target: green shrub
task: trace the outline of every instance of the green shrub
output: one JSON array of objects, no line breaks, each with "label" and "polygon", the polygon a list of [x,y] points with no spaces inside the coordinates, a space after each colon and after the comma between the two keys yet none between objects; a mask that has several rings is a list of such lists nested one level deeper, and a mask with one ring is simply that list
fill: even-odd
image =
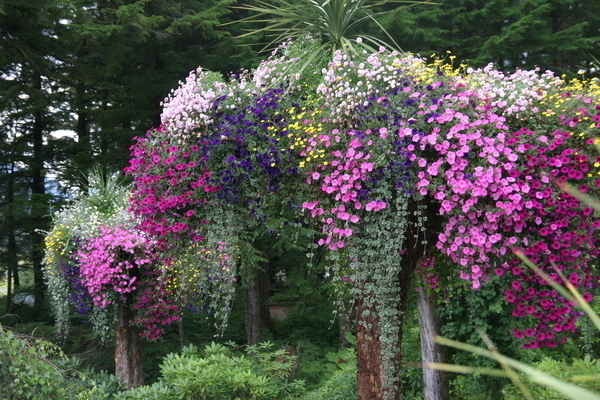
[{"label": "green shrub", "polygon": [[179,354],[169,354],[160,366],[161,376],[158,381],[152,385],[126,391],[116,397],[120,400],[151,399],[162,400],[189,399],[232,400],[240,399],[249,400],[287,399],[304,390],[303,382],[298,381],[288,382],[288,377],[293,367],[293,357],[288,356],[284,350],[272,350],[273,345],[269,343],[246,347],[245,354],[236,355],[222,344],[211,343],[207,345],[202,356],[196,346],[188,346]]},{"label": "green shrub", "polygon": [[355,367],[353,368],[347,368],[336,371],[325,383],[325,384],[318,389],[308,393],[301,398],[304,400],[350,400],[358,398],[357,387],[357,372]]},{"label": "green shrub", "polygon": [[[350,400],[358,398],[357,387],[357,368],[356,355],[353,349],[348,348],[335,353],[331,352],[326,355],[327,362],[326,370],[330,371],[330,377],[318,388],[302,396],[302,400]],[[356,340],[352,336],[351,341]]]},{"label": "green shrub", "polygon": [[[78,360],[69,359],[58,347],[41,339],[35,339],[25,335],[6,330],[0,324],[0,398],[13,400],[30,399],[36,399],[95,400],[108,398],[108,394],[95,380],[75,368],[79,365]],[[107,377],[104,384],[110,381]]]}]

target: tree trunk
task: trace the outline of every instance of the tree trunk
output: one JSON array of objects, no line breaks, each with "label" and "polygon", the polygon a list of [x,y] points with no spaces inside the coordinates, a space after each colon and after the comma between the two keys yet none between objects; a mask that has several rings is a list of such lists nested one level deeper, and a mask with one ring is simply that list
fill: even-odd
[{"label": "tree trunk", "polygon": [[268,302],[270,293],[270,274],[268,262],[261,264],[262,268],[258,268],[254,271],[254,275],[248,280],[245,290],[245,324],[247,340],[247,345],[254,345],[260,343],[261,332],[262,328],[272,329]]},{"label": "tree trunk", "polygon": [[382,353],[382,343],[378,334],[379,330],[380,320],[375,311],[375,306],[366,306],[363,299],[359,298],[356,302],[357,354],[357,359],[358,373],[357,379],[359,400],[381,400],[385,398],[396,400],[400,398],[400,391],[396,388],[390,388],[386,390],[393,393],[385,393],[383,385],[384,375]]},{"label": "tree trunk", "polygon": [[[397,400],[401,398],[401,392],[399,370],[391,379],[397,379],[398,384],[392,388],[383,388],[384,373],[382,363],[382,344],[380,338],[380,318],[376,311],[376,305],[365,306],[363,299],[359,298],[356,303],[357,333],[358,392],[360,400],[382,399]],[[422,245],[414,246],[416,241],[406,238],[407,248],[412,249],[412,253],[406,253],[401,260],[401,264],[398,308],[399,312],[397,319],[385,323],[395,323],[399,328],[397,336],[394,340],[397,345],[396,354],[392,360],[399,366],[402,360],[400,348],[402,341],[402,333],[404,313],[413,275],[417,262],[423,251]]]},{"label": "tree trunk", "polygon": [[[398,328],[398,334],[396,338],[390,338],[397,344],[396,353],[391,360],[398,366],[396,372],[397,376],[388,378],[397,378],[398,386],[386,389],[383,384],[384,378],[382,364],[380,331],[381,321],[376,312],[376,304],[366,306],[362,298],[357,298],[355,302],[356,306],[358,384],[358,400],[397,400],[401,399],[401,393],[399,369],[402,359],[402,355],[400,349],[402,341],[402,334],[404,313],[414,271],[419,260],[424,255],[426,247],[424,243],[435,243],[441,224],[438,213],[439,207],[430,198],[424,198],[421,204],[409,203],[409,215],[413,215],[416,210],[423,210],[427,218],[424,225],[424,229],[414,229],[418,232],[417,238],[409,228],[403,245],[399,276],[398,307],[399,313],[395,321],[384,321],[388,324],[395,324]],[[413,226],[417,225],[416,216],[414,221],[409,221]]]},{"label": "tree trunk", "polygon": [[119,380],[125,384],[128,389],[138,387],[143,385],[144,381],[142,365],[142,356],[140,340],[136,328],[130,322],[132,317],[130,308],[125,304],[119,304],[117,312],[117,326],[115,348],[115,374]]},{"label": "tree trunk", "polygon": [[[32,220],[37,222],[36,227],[42,230],[47,229],[48,215],[45,186],[45,173],[44,134],[45,127],[44,118],[44,108],[38,105],[38,109],[34,113],[34,118],[32,130],[33,153],[30,160],[31,180],[32,206]],[[45,284],[43,274],[43,269],[44,239],[43,234],[37,231],[32,231],[30,235],[32,247],[31,253],[36,301],[40,301],[44,296]],[[42,79],[38,72],[34,72],[32,87],[38,92],[42,92]]]},{"label": "tree trunk", "polygon": [[6,314],[10,313],[12,304],[12,296],[13,288],[12,283],[14,280],[15,286],[15,290],[18,286],[19,281],[18,276],[18,251],[15,231],[14,198],[14,162],[9,173],[6,197],[7,205],[6,221],[7,231],[7,247],[6,251],[7,269],[7,286],[6,309]]},{"label": "tree trunk", "polygon": [[7,286],[6,307],[6,314],[9,314],[11,311],[12,288],[12,285],[11,266],[9,265],[7,269]]},{"label": "tree trunk", "polygon": [[260,304],[261,329],[265,328],[272,332],[274,328],[272,320],[270,316],[270,308],[269,304],[270,294],[270,279],[271,271],[269,261],[267,261],[262,264],[262,269],[258,271],[259,294]]},{"label": "tree trunk", "polygon": [[[8,227],[8,243],[7,247],[9,276],[8,282],[10,282],[10,276],[12,276],[13,282],[13,288],[17,291],[20,287],[18,247],[16,236],[17,237],[16,231],[17,225],[15,218],[15,208],[14,204],[15,186],[15,167],[14,163],[11,163],[11,168],[8,183],[7,193],[8,211],[6,217],[6,223]],[[9,301],[10,299],[10,289],[9,291]]]},{"label": "tree trunk", "polygon": [[185,333],[183,321],[183,312],[181,316],[177,321],[178,331],[178,336],[180,347],[182,350],[185,346]]},{"label": "tree trunk", "polygon": [[338,350],[340,351],[351,346],[351,345],[348,339],[347,334],[351,332],[351,322],[347,311],[345,305],[338,305],[339,327],[339,333]]},{"label": "tree trunk", "polygon": [[260,343],[260,332],[261,328],[260,313],[260,297],[258,287],[258,281],[257,276],[253,276],[248,282],[245,289],[245,325],[247,341],[247,345],[254,345]]},{"label": "tree trunk", "polygon": [[[76,133],[77,137],[77,152],[74,161],[74,174],[79,174],[80,188],[86,194],[88,190],[88,174],[94,162],[94,155],[91,147],[90,130],[88,116],[86,97],[86,85],[80,82],[75,85],[75,91],[74,106],[77,113]],[[82,59],[82,54],[78,54],[78,58]]]},{"label": "tree trunk", "polygon": [[436,313],[437,303],[437,297],[435,293],[430,291],[426,288],[420,288],[417,295],[417,306],[419,318],[419,322],[423,368],[424,400],[449,400],[449,384],[448,375],[445,371],[434,370],[427,367],[427,363],[435,362],[438,363],[445,362],[445,355],[442,346],[434,342],[434,337],[440,335],[441,322],[439,317]]}]

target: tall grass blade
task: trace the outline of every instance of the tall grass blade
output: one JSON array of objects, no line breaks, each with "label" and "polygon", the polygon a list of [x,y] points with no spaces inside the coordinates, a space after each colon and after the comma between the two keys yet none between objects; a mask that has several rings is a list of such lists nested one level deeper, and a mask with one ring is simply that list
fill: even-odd
[{"label": "tall grass blade", "polygon": [[528,375],[533,382],[549,387],[564,395],[566,398],[574,400],[600,400],[600,395],[570,383],[566,382],[513,359],[499,354],[495,354],[488,350],[474,346],[444,338],[436,336],[435,341],[440,344],[477,354],[492,359],[502,359],[507,365]]}]

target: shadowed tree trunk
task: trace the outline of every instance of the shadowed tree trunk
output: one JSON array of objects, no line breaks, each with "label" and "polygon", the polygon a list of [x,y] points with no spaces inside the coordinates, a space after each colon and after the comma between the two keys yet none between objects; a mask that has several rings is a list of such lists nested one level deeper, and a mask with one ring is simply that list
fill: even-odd
[{"label": "shadowed tree trunk", "polygon": [[[384,399],[397,400],[401,399],[401,392],[399,370],[390,379],[397,379],[398,384],[391,388],[385,388],[383,384],[384,376],[382,353],[381,328],[382,321],[376,311],[378,305],[374,304],[367,305],[360,296],[356,301],[357,353],[358,379],[358,400],[380,400]],[[394,320],[385,320],[387,324],[395,324],[399,328],[396,338],[391,338],[397,345],[395,354],[392,360],[399,366],[402,360],[402,355],[400,351],[404,313],[414,271],[418,262],[425,252],[425,246],[423,242],[434,243],[440,226],[438,214],[439,207],[427,199],[423,199],[427,206],[426,211],[427,218],[424,229],[415,238],[411,228],[406,234],[403,246],[402,257],[400,262],[401,268],[399,275],[398,307],[399,311],[398,317]],[[413,215],[413,211],[417,209],[416,204],[410,204],[409,209],[409,215]]]},{"label": "shadowed tree trunk", "polygon": [[[77,138],[77,151],[74,168],[76,169],[75,174],[83,172],[79,180],[81,182],[80,189],[87,193],[88,188],[87,175],[87,171],[90,170],[94,162],[94,155],[91,146],[90,130],[88,116],[87,106],[85,98],[86,96],[86,86],[82,83],[77,83],[76,86],[74,104],[77,114],[76,132]],[[78,58],[82,58],[81,54]]]},{"label": "shadowed tree trunk", "polygon": [[18,286],[18,258],[17,254],[18,250],[17,246],[15,230],[14,211],[14,163],[11,163],[10,171],[9,171],[6,195],[7,210],[5,220],[7,235],[6,263],[7,265],[7,286],[6,309],[6,313],[10,313],[12,304],[12,296],[13,288],[12,283],[15,282],[15,290]]},{"label": "shadowed tree trunk", "polygon": [[247,345],[254,345],[260,343],[260,332],[261,328],[260,315],[260,297],[258,287],[258,278],[255,276],[248,281],[245,290],[245,301],[244,305],[245,317],[245,325],[247,341]]},{"label": "shadowed tree trunk", "polygon": [[15,217],[10,216],[6,218],[9,219],[7,251],[7,286],[6,309],[6,313],[10,313],[12,304],[13,291],[19,289],[18,266],[18,248],[16,240],[16,236],[13,222]]},{"label": "shadowed tree trunk", "polygon": [[[33,221],[36,221],[36,228],[43,230],[47,229],[49,220],[45,186],[45,175],[44,130],[46,129],[45,120],[45,103],[37,106],[33,116],[32,137],[32,145],[33,151],[30,162],[31,180],[32,207],[31,216]],[[44,296],[45,284],[43,274],[44,238],[43,234],[39,231],[35,230],[30,235],[32,248],[31,253],[34,281],[34,288],[36,301],[40,301]],[[33,71],[32,84],[33,89],[38,93],[42,93],[42,78],[39,73]]]},{"label": "shadowed tree trunk", "polygon": [[181,316],[177,321],[178,333],[178,338],[180,347],[182,350],[185,346],[185,333],[183,321],[183,312]]},{"label": "shadowed tree trunk", "polygon": [[270,293],[270,269],[269,262],[267,261],[260,265],[255,271],[253,276],[248,281],[245,290],[245,324],[247,340],[247,344],[254,345],[260,343],[261,329],[266,328],[271,329],[272,327],[268,302]]},{"label": "shadowed tree trunk", "polygon": [[[339,333],[338,350],[340,351],[351,346],[351,345],[348,339],[347,334],[351,332],[351,327],[352,327],[350,319],[347,311],[345,305],[338,305],[339,329]],[[352,310],[349,311],[352,312]]]},{"label": "shadowed tree trunk", "polygon": [[[8,263],[8,270],[9,276],[8,283],[10,286],[10,276],[12,277],[13,287],[16,290],[20,288],[19,265],[19,250],[17,242],[17,227],[18,225],[15,219],[15,207],[14,203],[15,191],[15,164],[11,163],[6,199],[8,204],[8,211],[6,215],[6,223],[8,231],[7,247]],[[10,301],[10,289],[8,297]]]},{"label": "shadowed tree trunk", "polygon": [[9,314],[11,310],[12,288],[12,269],[11,265],[8,265],[7,270],[7,283],[6,310],[6,314]]},{"label": "shadowed tree trunk", "polygon": [[117,324],[115,348],[115,374],[119,380],[123,382],[127,388],[134,388],[144,385],[144,380],[142,366],[142,356],[140,339],[137,330],[131,323],[132,313],[127,304],[119,304],[117,312]]},{"label": "shadowed tree trunk", "polygon": [[417,304],[419,319],[419,327],[423,368],[424,400],[449,400],[449,387],[448,374],[443,371],[428,369],[425,364],[434,362],[439,363],[445,362],[445,354],[441,345],[435,343],[434,337],[440,335],[441,323],[439,316],[436,314],[437,304],[437,296],[434,292],[422,287],[417,294]]}]

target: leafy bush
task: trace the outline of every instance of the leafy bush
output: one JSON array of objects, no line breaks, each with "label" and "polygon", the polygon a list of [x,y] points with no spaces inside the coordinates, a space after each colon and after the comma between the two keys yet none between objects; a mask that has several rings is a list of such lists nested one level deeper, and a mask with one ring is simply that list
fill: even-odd
[{"label": "leafy bush", "polygon": [[303,400],[343,400],[356,399],[358,395],[357,390],[357,377],[356,368],[347,368],[336,371],[325,383],[322,387],[303,396]]},{"label": "leafy bush", "polygon": [[58,347],[41,339],[35,339],[25,335],[6,330],[0,325],[0,390],[0,398],[17,400],[24,399],[60,399],[73,400],[77,399],[94,400],[107,398],[111,380],[105,376],[101,379],[103,383],[101,388],[95,379],[75,369],[79,363],[78,360],[69,359]]},{"label": "leafy bush", "polygon": [[160,400],[193,399],[228,400],[242,399],[246,400],[287,399],[304,390],[303,382],[299,381],[288,382],[287,378],[292,370],[294,358],[286,354],[284,350],[272,350],[273,345],[267,342],[254,346],[247,346],[244,354],[236,355],[223,345],[214,342],[206,346],[202,356],[197,346],[190,345],[184,348],[181,354],[168,354],[161,366],[161,379],[152,385],[129,390],[118,395],[119,400],[153,399]]},{"label": "leafy bush", "polygon": [[357,388],[357,374],[356,355],[352,349],[345,349],[339,352],[327,354],[327,358],[331,363],[327,365],[330,369],[335,370],[331,376],[321,387],[302,396],[302,400],[344,400],[355,399],[358,397]]}]

